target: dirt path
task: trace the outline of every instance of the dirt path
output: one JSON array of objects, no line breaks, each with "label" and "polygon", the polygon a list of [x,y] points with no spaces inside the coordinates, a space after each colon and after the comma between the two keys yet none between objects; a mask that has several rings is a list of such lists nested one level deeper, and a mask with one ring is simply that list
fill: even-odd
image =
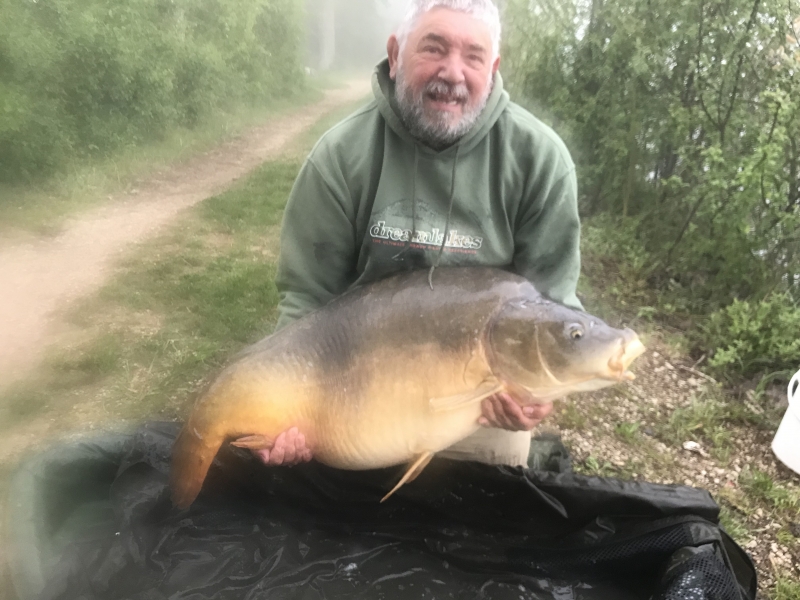
[{"label": "dirt path", "polygon": [[105,205],[80,216],[67,223],[62,233],[53,238],[37,240],[0,249],[0,341],[0,388],[18,380],[40,361],[44,351],[60,331],[59,312],[78,299],[97,289],[113,271],[116,260],[129,245],[144,240],[175,219],[182,210],[221,191],[264,161],[279,154],[295,137],[332,109],[366,95],[369,88],[368,80],[349,82],[346,87],[327,91],[323,100],[251,130],[236,139],[141,183],[137,190],[114,197]]}]

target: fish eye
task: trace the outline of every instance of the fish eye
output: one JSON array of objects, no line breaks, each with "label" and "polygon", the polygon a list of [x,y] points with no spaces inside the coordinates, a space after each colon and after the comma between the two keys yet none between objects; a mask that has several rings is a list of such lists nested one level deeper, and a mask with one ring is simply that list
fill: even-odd
[{"label": "fish eye", "polygon": [[580,340],[584,335],[584,330],[579,326],[573,326],[569,332],[570,337],[574,340]]}]

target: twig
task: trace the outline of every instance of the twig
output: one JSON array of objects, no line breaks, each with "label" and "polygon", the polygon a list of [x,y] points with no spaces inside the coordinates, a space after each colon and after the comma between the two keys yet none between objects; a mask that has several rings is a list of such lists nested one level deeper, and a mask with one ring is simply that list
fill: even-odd
[{"label": "twig", "polygon": [[678,364],[677,367],[690,373],[706,380],[719,386],[719,382],[710,376],[696,369],[684,365]]},{"label": "twig", "polygon": [[694,363],[695,364],[691,367],[695,369],[706,359],[707,355],[705,354],[704,354]]}]

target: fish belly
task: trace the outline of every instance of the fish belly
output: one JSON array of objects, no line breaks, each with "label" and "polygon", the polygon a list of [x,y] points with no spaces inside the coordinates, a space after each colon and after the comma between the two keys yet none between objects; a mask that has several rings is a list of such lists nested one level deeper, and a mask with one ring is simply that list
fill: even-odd
[{"label": "fish belly", "polygon": [[480,404],[476,404],[441,413],[435,413],[424,408],[419,410],[393,410],[379,409],[362,411],[361,415],[344,423],[339,419],[317,430],[313,452],[316,459],[332,467],[353,470],[380,468],[405,463],[426,452],[438,452],[467,437],[479,428]]},{"label": "fish belly", "polygon": [[468,436],[479,428],[480,402],[466,403],[447,410],[435,411],[431,404],[432,399],[456,397],[477,390],[491,374],[478,344],[465,344],[456,350],[444,351],[438,341],[425,344],[410,345],[376,344],[360,356],[355,368],[337,384],[329,379],[324,396],[319,399],[312,452],[317,459],[333,467],[353,470],[386,467],[410,461],[423,453],[439,451]]}]

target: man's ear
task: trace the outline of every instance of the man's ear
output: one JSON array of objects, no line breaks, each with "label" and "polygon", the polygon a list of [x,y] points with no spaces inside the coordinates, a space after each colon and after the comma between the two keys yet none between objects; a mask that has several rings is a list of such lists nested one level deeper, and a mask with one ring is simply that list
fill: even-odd
[{"label": "man's ear", "polygon": [[496,74],[499,68],[501,61],[501,57],[498,55],[494,62],[492,66],[492,75]]},{"label": "man's ear", "polygon": [[389,38],[387,44],[387,49],[390,71],[390,77],[393,81],[396,77],[397,66],[399,61],[399,53],[400,49],[399,42],[396,35],[392,34]]}]

